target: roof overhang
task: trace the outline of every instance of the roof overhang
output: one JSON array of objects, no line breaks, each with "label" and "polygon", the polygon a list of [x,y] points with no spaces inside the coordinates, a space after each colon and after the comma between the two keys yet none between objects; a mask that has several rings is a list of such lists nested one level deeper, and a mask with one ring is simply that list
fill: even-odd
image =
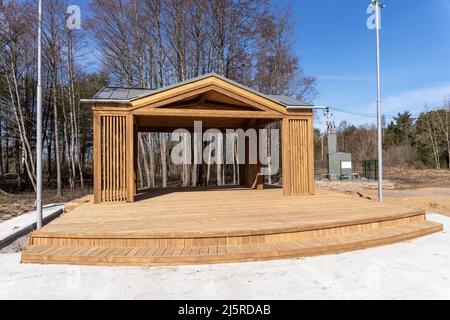
[{"label": "roof overhang", "polygon": [[113,103],[116,104],[131,104],[131,100],[121,100],[109,99],[111,100],[105,99],[80,99],[80,103],[91,104],[100,104],[104,103],[109,104]]},{"label": "roof overhang", "polygon": [[324,106],[307,105],[305,106],[287,106],[285,107],[289,110],[303,110],[307,109],[318,110],[323,110],[328,108]]}]

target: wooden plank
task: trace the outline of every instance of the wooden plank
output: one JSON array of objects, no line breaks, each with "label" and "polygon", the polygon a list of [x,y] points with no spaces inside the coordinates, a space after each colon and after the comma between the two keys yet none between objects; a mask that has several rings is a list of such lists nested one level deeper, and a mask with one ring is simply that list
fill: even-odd
[{"label": "wooden plank", "polygon": [[126,131],[126,117],[122,117],[122,136],[121,134],[122,140],[122,201],[126,201],[127,200],[127,196],[126,191],[127,190],[126,183],[126,171],[127,165],[126,152],[127,148]]},{"label": "wooden plank", "polygon": [[93,154],[94,158],[93,160],[94,172],[94,199],[95,203],[102,203],[102,188],[101,169],[102,171],[101,162],[101,150],[102,146],[101,139],[101,120],[99,115],[94,112],[93,117],[93,128],[94,150]]},{"label": "wooden plank", "polygon": [[308,121],[308,125],[309,127],[308,132],[309,136],[308,155],[308,159],[309,179],[309,194],[314,196],[315,192],[315,171],[314,150],[314,130],[313,117],[312,115]]},{"label": "wooden plank", "polygon": [[212,231],[230,233],[249,230],[280,230],[319,226],[325,224],[331,227],[342,223],[380,221],[411,215],[424,215],[418,211],[387,205],[380,205],[375,202],[321,190],[315,197],[284,198],[280,189],[272,189],[256,192],[245,189],[210,189],[194,192],[174,192],[174,190],[164,190],[156,191],[147,199],[131,204],[116,204],[94,205],[89,203],[83,204],[71,212],[46,227],[44,231],[57,234],[62,230],[75,234],[102,233],[106,236],[116,233],[128,235],[152,233],[174,235],[189,231],[203,232],[205,237]]},{"label": "wooden plank", "polygon": [[290,172],[290,160],[289,127],[289,121],[286,117],[282,122],[282,143],[281,147],[282,165],[283,190],[283,194],[288,197],[291,193]]},{"label": "wooden plank", "polygon": [[165,265],[221,263],[302,257],[351,251],[389,244],[415,238],[433,233],[442,231],[444,226],[431,222],[422,221],[414,223],[407,227],[388,227],[384,229],[373,230],[362,234],[355,233],[347,236],[338,236],[319,239],[312,241],[298,241],[284,242],[256,245],[221,246],[217,247],[217,254],[212,254],[210,249],[196,247],[191,249],[189,254],[177,254],[181,251],[171,248],[140,248],[135,255],[130,255],[131,249],[112,247],[93,248],[87,251],[82,247],[65,247],[59,248],[47,247],[38,251],[28,248],[22,254],[22,263],[72,263],[94,265]]},{"label": "wooden plank", "polygon": [[110,162],[110,172],[109,176],[110,182],[110,202],[115,202],[116,200],[116,179],[115,181],[116,173],[116,136],[115,138],[116,132],[115,128],[116,124],[116,119],[115,115],[108,118],[110,118],[110,142],[109,146]]},{"label": "wooden plank", "polygon": [[127,186],[127,202],[134,202],[135,190],[136,187],[135,182],[135,170],[134,166],[135,158],[135,145],[137,142],[133,140],[135,136],[134,131],[134,120],[132,115],[127,115],[126,132],[127,130],[126,139],[127,143],[126,144],[126,164]]},{"label": "wooden plank", "polygon": [[111,178],[112,164],[112,150],[111,145],[112,141],[111,136],[111,117],[106,117],[107,121],[107,145],[106,149],[107,157],[107,201],[110,202],[112,201],[112,182]]},{"label": "wooden plank", "polygon": [[102,202],[106,202],[106,184],[105,186],[106,180],[106,133],[105,118],[101,116],[102,134],[102,143],[101,141],[102,147],[102,175],[101,187],[102,189]]}]

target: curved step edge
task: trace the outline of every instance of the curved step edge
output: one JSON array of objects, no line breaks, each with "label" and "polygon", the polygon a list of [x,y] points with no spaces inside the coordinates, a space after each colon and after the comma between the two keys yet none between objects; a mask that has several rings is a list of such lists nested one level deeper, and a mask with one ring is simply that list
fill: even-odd
[{"label": "curved step edge", "polygon": [[[411,228],[416,230],[402,232],[402,228],[396,227],[400,231],[383,237],[381,232],[392,231],[387,229],[361,234],[354,234],[343,237],[317,239],[315,245],[308,246],[308,244],[303,242],[280,243],[266,246],[250,246],[235,248],[229,248],[230,253],[209,255],[173,256],[154,256],[150,257],[140,256],[127,257],[115,256],[110,257],[92,256],[82,256],[50,254],[40,253],[33,253],[26,249],[22,254],[22,263],[55,264],[96,265],[121,266],[140,266],[173,265],[215,264],[286,259],[335,254],[366,249],[405,241],[443,231],[443,225],[427,221],[415,224],[417,228],[411,226],[404,226],[403,229]],[[334,242],[334,244],[323,245],[323,242]],[[362,237],[362,240],[354,240]]]}]

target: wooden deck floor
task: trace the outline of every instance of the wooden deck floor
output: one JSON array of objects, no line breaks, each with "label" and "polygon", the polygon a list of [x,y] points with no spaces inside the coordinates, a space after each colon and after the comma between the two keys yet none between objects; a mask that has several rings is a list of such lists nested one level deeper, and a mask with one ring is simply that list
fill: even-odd
[{"label": "wooden deck floor", "polygon": [[[84,204],[32,235],[29,249],[23,254],[22,261],[27,262],[80,263],[95,264],[168,264],[259,260],[265,259],[337,252],[400,241],[442,230],[442,226],[426,221],[425,212],[384,204],[319,189],[317,195],[308,197],[283,197],[281,189],[270,189],[261,191],[241,189],[191,191],[155,192],[135,203],[119,204]],[[132,257],[129,262],[123,255]]]},{"label": "wooden deck floor", "polygon": [[303,197],[282,197],[282,189],[274,189],[258,191],[243,189],[219,190],[188,192],[176,192],[159,195],[152,194],[148,199],[133,203],[117,204],[85,204],[45,227],[40,233],[83,235],[109,235],[160,236],[175,237],[199,234],[204,236],[222,234],[237,235],[293,229],[302,229],[346,224],[374,219],[387,219],[401,215],[410,215],[414,210],[388,205],[380,205],[373,201],[358,199],[329,191],[319,190],[317,196]]}]

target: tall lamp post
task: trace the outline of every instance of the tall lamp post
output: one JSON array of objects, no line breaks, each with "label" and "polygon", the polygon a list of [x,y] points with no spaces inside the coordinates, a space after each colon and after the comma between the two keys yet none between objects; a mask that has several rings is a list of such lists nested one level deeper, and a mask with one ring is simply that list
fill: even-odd
[{"label": "tall lamp post", "polygon": [[36,200],[37,222],[36,226],[37,230],[42,229],[42,222],[43,218],[42,211],[42,78],[41,80],[42,74],[42,0],[39,0],[39,10],[38,27],[38,73],[37,96],[37,118],[36,141]]},{"label": "tall lamp post", "polygon": [[379,0],[371,0],[373,6],[375,6],[376,33],[376,48],[377,82],[377,121],[378,159],[378,202],[384,202],[383,179],[383,146],[382,123],[381,93],[380,65],[380,27],[381,29],[380,20],[380,9],[386,8],[384,4],[381,4]]}]

